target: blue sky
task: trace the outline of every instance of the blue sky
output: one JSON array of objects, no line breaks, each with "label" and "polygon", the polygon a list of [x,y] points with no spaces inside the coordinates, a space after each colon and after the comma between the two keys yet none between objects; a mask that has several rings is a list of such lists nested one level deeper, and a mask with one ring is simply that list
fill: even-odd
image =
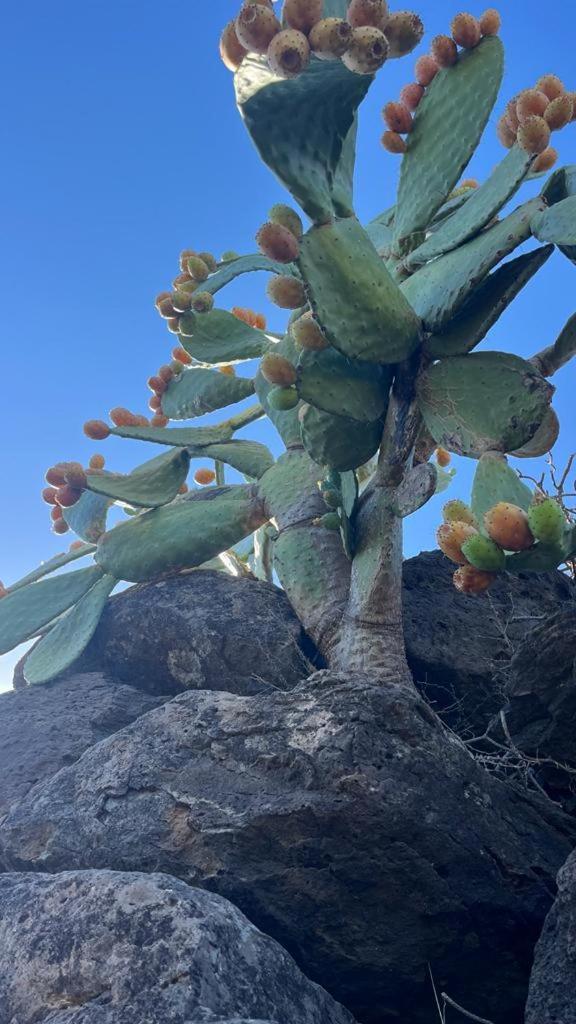
[{"label": "blue sky", "polygon": [[[181,248],[254,251],[254,235],[272,203],[288,198],[269,171],[260,164],[235,110],[231,77],[216,56],[221,26],[236,12],[237,0],[145,3],[128,0],[17,4],[10,0],[4,9],[0,80],[3,109],[0,267],[3,294],[0,317],[4,441],[0,450],[4,497],[0,507],[0,576],[7,584],[70,542],[50,534],[47,508],[39,499],[45,468],[57,459],[87,459],[97,448],[82,436],[82,422],[120,404],[146,412],[146,378],[168,357],[172,339],[153,309],[153,298],[174,278]],[[548,18],[536,0],[500,2],[508,64],[502,98],[469,173],[483,179],[503,153],[493,130],[503,102],[545,72],[555,72],[575,89],[573,3],[559,0]],[[557,254],[505,316],[484,345],[528,355],[553,340],[574,307],[575,268]],[[413,57],[386,64],[363,107],[359,144],[356,205],[359,217],[369,219],[393,201],[399,162],[382,151],[380,109],[412,76]],[[246,305],[269,313],[271,328],[280,329],[284,321],[281,311],[269,308],[264,298],[265,276],[255,275],[228,289],[222,303]],[[556,407],[564,424],[556,455],[560,464],[573,448],[574,368],[558,374]],[[407,525],[406,553],[432,546],[441,503],[438,498]],[[440,0],[422,0],[416,8],[426,22],[428,39],[446,29],[458,5]],[[101,447],[113,468],[126,469],[144,457],[135,445],[113,439]],[[557,136],[562,162],[576,162],[576,124]],[[458,459],[454,495],[467,496],[473,465]],[[0,662],[0,686],[6,681],[12,658]],[[274,445],[273,433],[258,429],[258,435]]]}]

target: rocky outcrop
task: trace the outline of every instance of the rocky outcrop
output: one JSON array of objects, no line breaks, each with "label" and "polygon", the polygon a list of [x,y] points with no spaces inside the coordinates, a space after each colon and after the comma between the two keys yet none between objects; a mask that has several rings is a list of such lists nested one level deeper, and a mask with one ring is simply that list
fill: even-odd
[{"label": "rocky outcrop", "polygon": [[7,866],[12,870],[125,869],[146,872],[160,870],[229,898],[256,925],[282,943],[309,976],[347,1005],[362,1024],[429,1024],[435,1013],[428,964],[438,987],[481,1016],[521,1024],[532,951],[555,893],[554,876],[576,842],[573,824],[549,804],[510,789],[487,775],[416,694],[359,678],[346,680],[321,672],[289,694],[279,692],[249,698],[209,692],[183,694],[86,752],[78,762],[32,790],[4,820],[0,841]]},{"label": "rocky outcrop", "polygon": [[558,875],[558,895],[555,903],[547,918],[541,937],[536,948],[534,964],[526,1013],[526,1024],[576,1024],[576,852],[569,859]]},{"label": "rocky outcrop", "polygon": [[0,932],[3,940],[0,961],[0,1018],[3,1024],[144,1024],[253,1024],[279,1021],[294,1024],[353,1024],[352,1017],[325,992],[304,977],[288,954],[276,942],[259,932],[235,907],[217,895],[194,889],[166,875],[88,871],[55,875],[20,874],[0,876]]}]

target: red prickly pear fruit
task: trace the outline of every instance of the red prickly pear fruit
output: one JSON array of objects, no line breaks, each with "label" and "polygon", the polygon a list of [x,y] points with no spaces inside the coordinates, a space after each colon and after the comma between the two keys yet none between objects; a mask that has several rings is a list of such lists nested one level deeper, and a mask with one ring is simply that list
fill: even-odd
[{"label": "red prickly pear fruit", "polygon": [[92,455],[89,461],[89,468],[91,469],[102,470],[105,466],[105,457],[101,454],[97,453]]},{"label": "red prickly pear fruit", "polygon": [[479,595],[486,592],[496,579],[497,574],[478,569],[471,565],[465,565],[455,572],[453,579],[455,588],[461,593],[468,595]]},{"label": "red prickly pear fruit", "polygon": [[381,30],[370,26],[366,26],[353,29],[352,37],[349,47],[342,56],[342,61],[349,70],[357,74],[373,74],[381,68],[387,59],[389,51],[388,39]]},{"label": "red prickly pear fruit", "polygon": [[268,283],[267,291],[268,296],[272,302],[281,308],[286,309],[297,309],[305,304],[306,298],[304,288],[300,280],[291,276],[278,275],[271,278]]},{"label": "red prickly pear fruit", "polygon": [[147,384],[148,388],[155,393],[159,395],[163,394],[166,389],[166,382],[158,375],[153,375],[148,379]]},{"label": "red prickly pear fruit", "polygon": [[270,69],[276,76],[286,79],[296,78],[303,72],[310,62],[310,45],[305,34],[295,29],[286,29],[276,35],[272,40],[267,51],[267,59]]},{"label": "red prickly pear fruit", "polygon": [[237,16],[235,24],[236,34],[241,45],[249,51],[261,54],[265,54],[274,36],[281,31],[281,26],[272,9],[262,4],[252,2],[244,5]]},{"label": "red prickly pear fruit", "polygon": [[150,420],[145,416],[141,414],[135,416],[135,421],[134,426],[145,427],[150,425]]},{"label": "red prickly pear fruit", "polygon": [[572,97],[566,93],[550,102],[543,116],[552,131],[560,130],[572,121],[574,111]]},{"label": "red prickly pear fruit", "polygon": [[176,276],[172,283],[175,290],[181,290],[190,294],[197,288],[198,284],[188,272],[182,272]]},{"label": "red prickly pear fruit", "polygon": [[160,428],[164,428],[168,425],[169,421],[168,417],[162,414],[158,413],[152,418],[150,422],[151,426]]},{"label": "red prickly pear fruit", "polygon": [[520,122],[519,120],[517,106],[519,97],[514,97],[507,103],[504,116],[508,125],[513,132],[517,132]]},{"label": "red prickly pear fruit", "polygon": [[110,427],[104,421],[98,420],[90,420],[85,422],[83,429],[85,435],[92,440],[103,440],[110,436]]},{"label": "red prickly pear fruit", "polygon": [[212,470],[204,468],[199,468],[194,474],[194,481],[198,484],[204,486],[214,483],[216,479],[216,473]]},{"label": "red prickly pear fruit", "polygon": [[415,111],[419,105],[424,95],[425,91],[423,86],[415,82],[403,87],[400,93],[400,101],[411,111]]},{"label": "red prickly pear fruit", "polygon": [[269,221],[262,226],[255,237],[259,248],[262,253],[272,259],[282,263],[289,263],[295,261],[299,254],[299,244],[292,231],[278,223],[274,223]]},{"label": "red prickly pear fruit", "polygon": [[236,375],[236,371],[234,366],[228,364],[220,367],[219,371],[225,375],[233,377],[237,376]]},{"label": "red prickly pear fruit", "polygon": [[71,507],[77,503],[82,495],[82,490],[74,488],[69,485],[65,485],[57,489],[57,503],[63,508],[67,508]]},{"label": "red prickly pear fruit", "polygon": [[349,22],[342,19],[332,17],[323,19],[314,26],[309,35],[308,39],[311,49],[318,58],[324,60],[333,60],[340,59],[348,48],[352,40],[353,30]]},{"label": "red prickly pear fruit", "polygon": [[263,357],[260,365],[260,369],[263,376],[268,383],[284,387],[289,387],[296,383],[297,377],[296,367],[287,359],[275,353],[269,352]]},{"label": "red prickly pear fruit", "polygon": [[243,47],[238,38],[236,31],[235,20],[231,20],[225,27],[220,38],[219,48],[220,56],[227,69],[233,72],[237,71],[248,51]]},{"label": "red prickly pear fruit", "polygon": [[381,140],[381,144],[387,152],[397,155],[405,153],[407,149],[407,145],[404,139],[397,132],[387,131],[383,133]]},{"label": "red prickly pear fruit", "polygon": [[313,317],[312,313],[308,312],[293,323],[290,330],[293,338],[296,345],[304,349],[315,351],[319,351],[328,347],[328,342],[320,327]]},{"label": "red prickly pear fruit", "polygon": [[45,487],[42,492],[42,500],[46,503],[50,505],[56,505],[56,495],[57,491],[55,487]]},{"label": "red prickly pear fruit", "polygon": [[497,135],[500,142],[505,148],[510,149],[514,146],[517,140],[516,132],[511,128],[508,120],[506,114],[501,116],[497,125]]},{"label": "red prickly pear fruit", "polygon": [[171,294],[169,298],[165,298],[156,303],[156,307],[161,316],[165,319],[173,318],[177,312],[173,305],[173,295]]},{"label": "red prickly pear fruit", "polygon": [[54,522],[52,527],[52,531],[56,534],[62,535],[69,532],[69,527],[65,520],[61,518]]},{"label": "red prickly pear fruit", "polygon": [[385,33],[389,46],[389,54],[390,59],[400,58],[412,52],[421,41],[424,33],[424,25],[420,17],[412,11],[399,11],[390,15],[385,28]]},{"label": "red prickly pear fruit", "polygon": [[210,312],[214,306],[214,296],[209,292],[203,291],[205,292],[196,292],[192,297],[191,305],[193,310],[197,313],[202,314]]},{"label": "red prickly pear fruit", "polygon": [[350,25],[355,28],[366,26],[372,26],[384,31],[389,15],[387,2],[384,0],[351,0],[347,13],[347,19]]},{"label": "red prickly pear fruit", "polygon": [[86,476],[85,471],[81,464],[77,462],[72,462],[65,464],[65,470],[64,468],[65,482],[66,484],[78,489],[83,489],[86,485]]},{"label": "red prickly pear fruit", "polygon": [[566,91],[564,84],[558,76],[551,74],[543,76],[536,83],[536,89],[546,94],[549,100],[553,100],[564,94]]},{"label": "red prickly pear fruit", "polygon": [[506,565],[506,560],[504,552],[493,540],[478,533],[464,542],[462,546],[462,553],[469,563],[477,569],[489,572],[500,572],[504,570]]},{"label": "red prickly pear fruit", "polygon": [[526,89],[521,92],[516,99],[515,105],[518,124],[515,126],[516,128],[531,116],[537,116],[542,117],[550,104],[550,100],[545,93],[536,89]]},{"label": "red prickly pear fruit", "polygon": [[306,35],[310,32],[314,25],[322,19],[323,9],[323,0],[285,0],[283,8],[283,19],[286,25],[291,29],[297,30]]},{"label": "red prickly pear fruit", "polygon": [[63,486],[66,482],[65,473],[65,463],[58,463],[48,469],[45,474],[45,479],[47,483],[55,487]]},{"label": "red prickly pear fruit", "polygon": [[286,204],[275,204],[270,210],[268,216],[269,223],[280,225],[289,231],[298,241],[302,238],[304,231],[302,220],[296,211]]},{"label": "red prickly pear fruit", "polygon": [[566,526],[566,518],[558,502],[552,498],[547,498],[532,505],[528,511],[528,520],[530,529],[535,538],[543,544],[554,544],[560,541]]},{"label": "red prickly pear fruit", "polygon": [[499,11],[493,8],[492,8],[486,10],[479,19],[480,29],[482,36],[497,36],[501,28],[502,20]]},{"label": "red prickly pear fruit", "polygon": [[486,529],[490,537],[502,548],[509,551],[520,551],[529,549],[534,545],[535,539],[530,529],[528,517],[525,511],[512,503],[500,502],[485,514],[484,521]]},{"label": "red prickly pear fruit", "polygon": [[174,377],[174,373],[172,369],[169,365],[165,364],[159,368],[158,373],[158,377],[166,383],[164,384],[169,384]]},{"label": "red prickly pear fruit", "polygon": [[441,68],[446,68],[455,64],[458,59],[458,50],[455,42],[449,35],[438,35],[432,40],[431,47],[431,54]]},{"label": "red prickly pear fruit", "polygon": [[180,289],[171,294],[171,302],[173,310],[177,313],[182,313],[186,312],[190,309],[192,297],[190,293]]},{"label": "red prickly pear fruit", "polygon": [[172,351],[172,355],[173,359],[180,362],[184,365],[191,365],[193,360],[186,350],[179,346],[176,346]]},{"label": "red prickly pear fruit", "polygon": [[84,546],[84,542],[80,540],[78,540],[71,543],[69,549],[70,552],[76,551],[82,549]]},{"label": "red prickly pear fruit", "polygon": [[470,507],[460,500],[451,500],[443,507],[443,517],[446,523],[458,522],[462,522],[475,527],[477,529],[478,524],[474,515]]},{"label": "red prickly pear fruit", "polygon": [[270,408],[277,411],[287,411],[293,409],[298,405],[299,399],[297,392],[295,388],[286,388],[278,386],[273,388],[268,394],[267,401]]},{"label": "red prickly pear fruit", "polygon": [[155,299],[155,303],[156,307],[165,300],[171,298],[171,292],[163,291],[157,295]]},{"label": "red prickly pear fruit", "polygon": [[150,398],[148,404],[149,409],[153,412],[155,412],[161,409],[161,396],[157,394],[153,394]]},{"label": "red prickly pear fruit", "polygon": [[424,87],[429,86],[440,70],[437,61],[431,55],[424,55],[417,60],[415,67],[415,76],[419,84]]},{"label": "red prickly pear fruit", "polygon": [[218,264],[215,258],[212,253],[206,251],[202,251],[197,254],[200,259],[204,262],[208,269],[211,274],[217,270]]},{"label": "red prickly pear fruit", "polygon": [[137,417],[134,413],[123,407],[115,407],[109,411],[109,416],[114,425],[118,427],[135,426]]},{"label": "red prickly pear fruit", "polygon": [[192,256],[188,259],[186,267],[192,278],[199,283],[206,281],[209,276],[209,269],[205,262],[198,256]]},{"label": "red prickly pear fruit", "polygon": [[180,320],[179,316],[174,318],[170,318],[166,320],[166,325],[171,333],[176,334],[180,334]]},{"label": "red prickly pear fruit", "polygon": [[477,46],[481,38],[481,30],[479,21],[472,14],[466,13],[461,13],[456,15],[451,24],[451,30],[454,41],[460,46],[466,49],[472,49]]},{"label": "red prickly pear fruit", "polygon": [[62,508],[57,504],[51,508],[50,513],[50,517],[52,522],[56,522],[63,518]]},{"label": "red prickly pear fruit", "polygon": [[529,154],[539,155],[548,148],[550,140],[551,131],[549,126],[543,117],[531,116],[526,119],[521,125],[518,131],[517,138],[519,146]]},{"label": "red prickly pear fruit", "polygon": [[441,447],[436,449],[436,461],[440,468],[445,468],[450,465],[451,459],[451,454],[445,449]]},{"label": "red prickly pear fruit", "polygon": [[9,592],[2,581],[0,581],[0,599],[3,597],[7,596]]},{"label": "red prickly pear fruit", "polygon": [[181,495],[189,493],[189,487],[187,483],[183,483],[178,490],[178,494],[182,494]]},{"label": "red prickly pear fruit", "polygon": [[443,553],[452,561],[458,564],[466,564],[467,560],[462,551],[462,544],[471,537],[477,534],[477,530],[471,524],[463,522],[451,522],[440,525],[436,535],[438,546]]},{"label": "red prickly pear fruit", "polygon": [[384,120],[389,130],[401,134],[407,134],[412,130],[413,124],[412,116],[409,110],[403,103],[391,101],[385,105],[382,112]]},{"label": "red prickly pear fruit", "polygon": [[542,173],[551,170],[556,164],[559,155],[557,150],[553,147],[549,147],[537,157],[532,166],[532,173]]}]

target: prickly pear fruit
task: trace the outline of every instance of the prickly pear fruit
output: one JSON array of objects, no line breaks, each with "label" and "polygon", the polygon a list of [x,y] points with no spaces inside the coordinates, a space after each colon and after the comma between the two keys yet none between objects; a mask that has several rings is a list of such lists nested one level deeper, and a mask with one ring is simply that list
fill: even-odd
[{"label": "prickly pear fruit", "polygon": [[517,108],[518,98],[517,96],[511,99],[507,104],[504,116],[511,130],[517,132],[520,123],[519,121]]},{"label": "prickly pear fruit", "polygon": [[136,425],[137,416],[127,409],[123,407],[114,407],[109,414],[110,418],[115,426],[119,427],[134,426]]},{"label": "prickly pear fruit", "polygon": [[267,61],[272,72],[279,77],[287,79],[295,78],[303,72],[309,63],[310,59],[310,45],[305,34],[295,29],[287,29],[279,33],[273,38],[267,51]]},{"label": "prickly pear fruit", "polygon": [[530,154],[541,154],[549,146],[551,130],[545,119],[534,115],[529,117],[521,124],[517,134],[517,140],[520,147]]},{"label": "prickly pear fruit", "polygon": [[238,259],[240,254],[235,251],[227,250],[222,254],[221,258],[221,262],[226,263]]},{"label": "prickly pear fruit", "polygon": [[559,153],[554,147],[549,147],[537,157],[532,166],[532,173],[542,173],[548,171],[554,167],[558,159]]},{"label": "prickly pear fruit", "polygon": [[92,440],[103,440],[110,436],[110,427],[104,421],[98,420],[90,420],[85,422],[83,429],[85,435]]},{"label": "prickly pear fruit", "polygon": [[90,457],[89,464],[89,468],[99,470],[103,469],[105,466],[105,458],[102,454],[96,453]]},{"label": "prickly pear fruit", "polygon": [[56,505],[56,498],[57,490],[54,486],[43,488],[42,494],[42,498],[44,502],[50,505]]},{"label": "prickly pear fruit", "polygon": [[212,470],[205,468],[199,468],[194,474],[194,481],[198,484],[204,486],[214,483],[216,479],[216,473]]},{"label": "prickly pear fruit", "polygon": [[462,546],[462,553],[470,564],[478,569],[489,572],[496,572],[504,570],[506,563],[505,555],[502,549],[492,540],[478,533],[464,542]]},{"label": "prickly pear fruit", "polygon": [[554,544],[560,540],[564,532],[566,525],[565,516],[558,502],[552,498],[545,498],[544,500],[533,504],[528,511],[528,521],[531,532],[537,540],[545,544]]},{"label": "prickly pear fruit", "polygon": [[320,20],[312,29],[308,37],[309,45],[316,56],[323,60],[333,60],[341,58],[348,48],[352,39],[353,30],[349,22],[342,19],[332,17]]},{"label": "prickly pear fruit", "polygon": [[297,406],[299,399],[296,389],[292,387],[287,388],[279,387],[274,387],[269,393],[267,399],[269,407],[277,411],[285,411],[293,409]]},{"label": "prickly pear fruit", "polygon": [[220,38],[220,55],[223,62],[230,71],[235,72],[240,66],[248,51],[241,44],[236,33],[235,20],[231,20],[225,27]]},{"label": "prickly pear fruit", "polygon": [[241,45],[249,51],[265,54],[274,36],[281,31],[281,26],[272,9],[267,6],[252,2],[244,5],[241,9],[236,19],[235,26],[237,37]]},{"label": "prickly pear fruit", "polygon": [[191,365],[192,361],[192,357],[180,346],[176,346],[172,351],[172,355],[173,359],[178,361],[185,365]]},{"label": "prickly pear fruit", "polygon": [[64,485],[66,481],[64,469],[65,463],[58,463],[48,469],[45,474],[45,478],[46,482],[54,487],[58,487]]},{"label": "prickly pear fruit", "polygon": [[158,372],[158,376],[167,384],[173,379],[174,373],[172,369],[168,364],[164,364],[159,368]]},{"label": "prickly pear fruit", "polygon": [[483,36],[493,36],[499,33],[501,26],[501,17],[499,12],[496,9],[492,8],[486,10],[479,19],[480,29]]},{"label": "prickly pear fruit", "polygon": [[339,514],[335,512],[329,512],[313,520],[313,525],[321,527],[328,530],[335,531],[339,530],[341,527],[341,520]]},{"label": "prickly pear fruit", "polygon": [[197,255],[196,251],[191,249],[185,249],[181,251],[179,258],[179,262],[180,268],[183,273],[187,273],[187,266],[188,260],[192,257]]},{"label": "prickly pear fruit", "polygon": [[351,0],[347,13],[347,19],[351,26],[355,28],[365,26],[372,26],[384,31],[388,18],[388,4],[383,0]]},{"label": "prickly pear fruit", "polygon": [[179,334],[180,330],[180,320],[179,316],[174,318],[170,318],[166,320],[166,325],[169,331],[174,334]]},{"label": "prickly pear fruit", "polygon": [[1,580],[0,583],[0,598],[7,596],[9,592],[7,588],[5,586]]},{"label": "prickly pear fruit", "polygon": [[401,134],[407,134],[412,130],[413,124],[413,120],[410,111],[403,103],[395,102],[388,102],[383,109],[383,117],[389,130]]},{"label": "prickly pear fruit", "polygon": [[62,535],[69,532],[69,527],[64,519],[59,519],[54,522],[52,527],[52,531],[56,534]]},{"label": "prickly pear fruit", "polygon": [[287,229],[298,241],[302,238],[304,231],[302,220],[297,212],[292,208],[285,204],[276,204],[269,210],[268,219],[272,224],[277,224]]},{"label": "prickly pear fruit", "polygon": [[207,280],[209,273],[209,269],[205,262],[198,256],[191,256],[187,262],[187,270],[196,282],[202,283]]},{"label": "prickly pear fruit", "polygon": [[162,428],[166,427],[168,425],[169,421],[168,417],[158,412],[151,420],[150,422],[152,426]]},{"label": "prickly pear fruit", "polygon": [[61,519],[63,514],[60,506],[57,504],[51,508],[50,513],[50,517],[53,522],[55,522]]},{"label": "prickly pear fruit", "polygon": [[452,37],[457,44],[466,49],[471,49],[477,46],[481,38],[481,30],[479,20],[469,13],[459,13],[453,20],[451,24]]},{"label": "prickly pear fruit", "polygon": [[403,87],[400,93],[400,101],[411,111],[415,111],[419,105],[425,92],[424,87],[416,82],[413,82]]},{"label": "prickly pear fruit", "polygon": [[161,299],[162,300],[156,302],[156,307],[159,313],[165,320],[175,316],[176,312],[172,302],[172,293],[169,297]]},{"label": "prickly pear fruit", "polygon": [[171,303],[173,308],[176,313],[184,313],[190,309],[192,297],[191,293],[183,290],[177,290],[171,294]]},{"label": "prickly pear fruit", "polygon": [[84,547],[84,542],[80,540],[79,540],[72,542],[69,547],[70,552],[74,551],[79,550]]},{"label": "prickly pear fruit", "polygon": [[536,89],[544,93],[548,96],[549,100],[553,100],[562,95],[566,92],[565,86],[559,77],[551,73],[540,78],[536,84]]},{"label": "prickly pear fruit", "polygon": [[262,253],[272,259],[282,263],[289,263],[295,261],[299,254],[299,242],[290,230],[278,223],[274,223],[269,221],[262,226],[256,236],[257,243]]},{"label": "prickly pear fruit", "polygon": [[286,358],[273,352],[269,352],[263,357],[260,365],[260,369],[265,379],[271,384],[283,387],[289,387],[296,383],[297,373],[293,364]]},{"label": "prickly pear fruit", "polygon": [[464,565],[453,575],[453,582],[456,589],[461,593],[468,595],[478,595],[486,592],[496,579],[497,574],[480,570],[471,565]]},{"label": "prickly pear fruit", "polygon": [[466,540],[477,534],[477,530],[469,523],[452,521],[452,522],[441,525],[438,530],[436,535],[438,546],[443,553],[452,561],[458,564],[466,564],[467,559],[462,552],[462,546]]},{"label": "prickly pear fruit", "polygon": [[387,131],[382,134],[381,141],[382,145],[386,151],[395,155],[399,155],[405,153],[407,149],[407,145],[404,139],[397,132]]},{"label": "prickly pear fruit", "polygon": [[147,384],[148,388],[153,392],[159,395],[163,394],[166,389],[166,382],[158,375],[153,375],[148,379]]},{"label": "prickly pear fruit", "polygon": [[323,0],[285,0],[283,8],[283,17],[284,21],[289,28],[297,30],[307,35],[318,21],[322,18],[323,8]]},{"label": "prickly pear fruit", "polygon": [[455,64],[458,59],[458,50],[455,42],[449,35],[438,35],[432,40],[431,47],[431,54],[439,66],[443,68],[449,67]]},{"label": "prickly pear fruit", "polygon": [[201,314],[206,313],[212,310],[214,306],[214,298],[212,294],[208,292],[197,292],[192,296],[191,307],[195,312]]},{"label": "prickly pear fruit", "polygon": [[370,26],[353,29],[351,43],[342,57],[342,61],[349,70],[358,74],[374,74],[386,61],[389,50],[389,44],[387,38],[381,30]]},{"label": "prickly pear fruit", "polygon": [[[532,116],[537,116],[542,117],[550,103],[548,96],[543,92],[536,89],[526,89],[521,92],[516,99],[515,106],[518,123],[521,124]],[[514,127],[518,128],[519,124]]]},{"label": "prickly pear fruit", "polygon": [[320,327],[313,317],[312,312],[307,312],[292,324],[291,329],[292,336],[296,345],[302,348],[315,351],[319,351],[327,348],[329,344]]},{"label": "prickly pear fruit", "polygon": [[535,540],[530,528],[527,514],[524,510],[510,503],[500,502],[487,512],[484,519],[486,529],[490,537],[502,548],[509,551],[519,551],[526,550],[533,546]]},{"label": "prickly pear fruit", "polygon": [[338,509],[342,504],[342,495],[336,490],[332,489],[322,490],[322,498],[327,506],[332,509]]},{"label": "prickly pear fruit", "polygon": [[77,462],[64,463],[64,476],[66,484],[78,489],[83,489],[86,485],[86,476],[85,471],[81,464]]},{"label": "prickly pear fruit", "polygon": [[510,126],[506,113],[499,120],[497,124],[497,136],[502,145],[509,149],[513,147],[517,140],[516,132]]},{"label": "prickly pear fruit", "polygon": [[82,494],[82,490],[74,488],[67,484],[57,489],[56,499],[59,506],[63,508],[69,508],[76,504],[79,500]]},{"label": "prickly pear fruit", "polygon": [[573,113],[573,102],[570,94],[563,94],[550,102],[543,116],[552,131],[559,130],[564,127],[572,121]]},{"label": "prickly pear fruit", "polygon": [[197,254],[199,258],[201,258],[208,268],[209,272],[213,273],[217,270],[218,264],[215,258],[212,253],[206,251],[202,251]]},{"label": "prickly pear fruit", "polygon": [[236,376],[236,371],[234,365],[227,364],[219,367],[219,372],[225,375],[233,377]]},{"label": "prickly pear fruit", "polygon": [[451,455],[445,448],[440,447],[436,449],[436,461],[438,465],[442,468],[446,468],[450,464],[451,460]]},{"label": "prickly pear fruit", "polygon": [[398,11],[389,16],[385,29],[385,33],[389,46],[389,57],[393,59],[402,57],[412,52],[420,42],[424,33],[424,25],[420,17],[412,11]]},{"label": "prickly pear fruit", "polygon": [[306,301],[305,291],[300,280],[291,276],[278,275],[271,278],[267,287],[267,294],[271,301],[281,308],[288,309],[297,309],[303,306]]},{"label": "prickly pear fruit", "polygon": [[429,86],[438,73],[439,69],[437,61],[431,55],[424,55],[417,60],[415,67],[415,76],[419,84],[424,87]]}]

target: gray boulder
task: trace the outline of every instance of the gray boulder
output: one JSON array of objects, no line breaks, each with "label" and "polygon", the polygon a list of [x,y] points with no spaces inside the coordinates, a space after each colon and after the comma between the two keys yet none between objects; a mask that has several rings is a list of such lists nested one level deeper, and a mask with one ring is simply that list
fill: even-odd
[{"label": "gray boulder", "polygon": [[252,926],[239,910],[217,895],[193,889],[166,875],[88,871],[55,875],[20,874],[0,876],[0,1021],[4,1024],[199,1024],[266,1024],[353,1024],[352,1017],[325,992],[303,976],[289,955],[275,942]]},{"label": "gray boulder", "polygon": [[540,939],[536,948],[535,957],[526,1012],[526,1024],[576,1024],[576,853],[574,853],[560,872],[558,878],[558,896],[548,916]]}]

